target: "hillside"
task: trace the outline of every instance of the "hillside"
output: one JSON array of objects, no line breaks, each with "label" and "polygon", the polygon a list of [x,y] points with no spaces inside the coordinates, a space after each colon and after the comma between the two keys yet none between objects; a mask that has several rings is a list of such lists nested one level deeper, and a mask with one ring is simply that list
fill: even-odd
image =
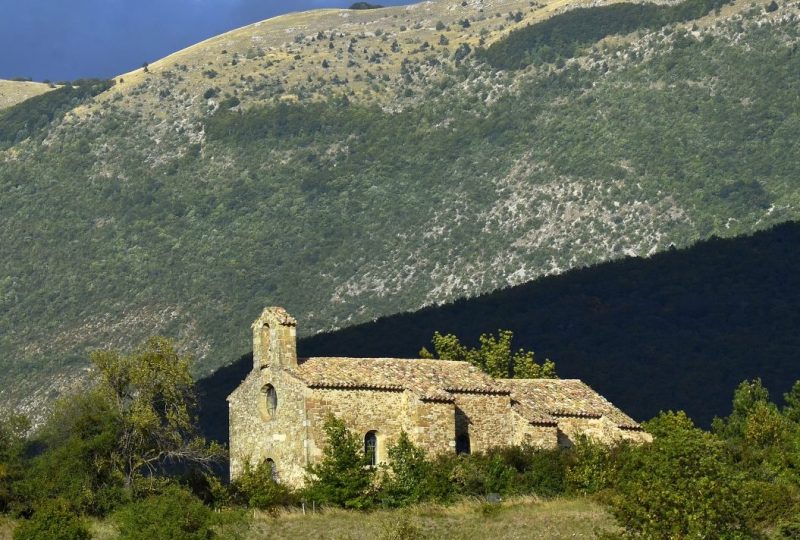
[{"label": "hillside", "polygon": [[28,99],[45,93],[51,90],[50,86],[42,83],[21,81],[10,81],[0,79],[0,110],[13,106]]},{"label": "hillside", "polygon": [[[116,85],[99,95],[72,100],[71,112],[54,114],[0,148],[0,226],[9,233],[0,246],[0,357],[4,370],[0,399],[32,413],[85,370],[87,351],[98,346],[129,347],[155,331],[175,336],[197,359],[202,374],[248,351],[248,324],[265,304],[283,304],[302,322],[305,335],[479,293],[627,255],[647,256],[716,235],[732,237],[798,217],[798,76],[798,3],[785,3],[773,11],[758,5],[700,3],[700,17],[652,29],[652,17],[592,45],[579,33],[568,38],[570,46],[539,39],[512,69],[494,67],[489,53],[508,39],[526,48],[537,21],[564,16],[582,4],[441,1],[400,8],[361,11],[335,10],[287,15],[220,36],[115,79]],[[599,7],[578,12],[591,20]]]},{"label": "hillside", "polygon": [[[724,417],[730,413],[732,392],[742,380],[760,377],[777,403],[800,376],[797,360],[800,338],[795,330],[800,324],[800,275],[793,271],[800,263],[800,223],[788,223],[750,236],[704,241],[684,250],[669,250],[648,258],[628,258],[568,272],[456,302],[393,316],[300,340],[297,353],[301,356],[390,356],[415,358],[422,347],[429,347],[433,331],[455,334],[474,347],[480,334],[508,328],[514,332],[514,347],[535,351],[537,360],[553,359],[562,378],[580,378],[639,421],[648,420],[663,410],[685,410],[699,425],[708,426],[714,416]],[[252,368],[251,354],[199,381],[203,412],[200,419],[207,436],[226,443],[228,435],[228,408],[225,400]]]}]

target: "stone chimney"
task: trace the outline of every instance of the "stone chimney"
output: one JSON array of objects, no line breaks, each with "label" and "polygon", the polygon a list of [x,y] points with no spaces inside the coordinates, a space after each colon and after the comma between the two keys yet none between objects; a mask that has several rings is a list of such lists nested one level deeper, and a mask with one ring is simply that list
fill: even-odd
[{"label": "stone chimney", "polygon": [[267,307],[252,325],[253,335],[253,355],[254,369],[258,370],[267,368],[279,370],[297,366],[296,339],[296,320],[281,307]]}]

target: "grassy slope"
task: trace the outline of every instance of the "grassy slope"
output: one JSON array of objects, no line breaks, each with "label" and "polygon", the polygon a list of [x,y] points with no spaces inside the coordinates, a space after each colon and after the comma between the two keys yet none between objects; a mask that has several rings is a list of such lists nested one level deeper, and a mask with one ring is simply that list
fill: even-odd
[{"label": "grassy slope", "polygon": [[[0,153],[0,221],[14,235],[0,247],[0,354],[7,373],[3,399],[24,399],[30,412],[83,370],[87,350],[101,344],[126,347],[155,331],[177,336],[208,370],[248,350],[247,325],[264,303],[284,303],[301,321],[304,334],[471,294],[627,254],[646,254],[713,235],[746,232],[797,216],[794,154],[796,121],[780,111],[793,110],[792,23],[781,18],[798,10],[788,5],[766,19],[775,31],[760,30],[753,21],[736,21],[703,30],[711,40],[678,39],[668,32],[628,38],[621,50],[596,51],[558,72],[494,73],[474,64],[456,65],[451,56],[460,40],[495,39],[511,26],[506,13],[524,7],[525,17],[536,17],[542,7],[513,2],[484,5],[438,2],[412,7],[354,13],[334,11],[288,16],[217,38],[134,74],[45,133]],[[280,109],[258,109],[259,105],[299,99],[290,127],[252,136],[241,127],[267,125],[280,119]],[[309,103],[343,94],[351,96],[351,107],[311,109]],[[210,114],[223,100],[236,95],[243,113]],[[443,31],[452,37],[446,48],[434,40]],[[474,19],[467,30],[456,23],[467,14]],[[202,96],[210,88],[220,90],[212,99]],[[451,30],[434,30],[439,19]],[[420,52],[425,40],[435,48]]]},{"label": "grassy slope", "polygon": [[[504,36],[513,29],[544,19],[565,8],[589,4],[582,0],[546,0],[539,2],[524,0],[491,0],[483,2],[468,2],[466,6],[456,0],[438,0],[406,6],[367,10],[328,9],[287,14],[240,28],[194,45],[154,62],[148,66],[150,75],[140,69],[118,76],[124,81],[105,96],[112,100],[139,94],[139,88],[152,75],[160,75],[166,71],[178,73],[182,77],[180,88],[191,95],[199,95],[212,86],[239,95],[248,104],[271,101],[275,96],[270,92],[260,95],[254,88],[266,83],[285,88],[282,99],[292,101],[299,97],[294,90],[301,85],[307,85],[308,77],[329,80],[335,76],[349,81],[340,88],[332,88],[328,85],[308,91],[307,99],[327,99],[330,94],[354,93],[359,102],[376,102],[388,105],[398,97],[383,86],[378,92],[367,76],[367,71],[397,79],[402,61],[423,59],[432,56],[419,48],[426,41],[436,50],[442,35],[451,41],[451,52],[461,42],[477,47],[482,35],[487,44]],[[371,63],[368,58],[376,51],[388,55],[379,64]],[[520,21],[509,20],[508,13],[519,11],[524,15]],[[472,22],[468,29],[458,23],[466,18]],[[256,84],[242,83],[244,77],[256,79]],[[348,51],[348,45],[355,38],[353,52]],[[151,110],[156,104],[144,104],[144,110]],[[396,51],[390,46],[395,40],[400,45]],[[212,78],[207,75],[210,69],[218,74]],[[329,68],[322,68],[323,59],[329,62]],[[316,40],[320,31],[324,34],[323,40]],[[446,26],[442,29],[435,28],[439,22]]]},{"label": "grassy slope", "polygon": [[52,89],[49,85],[43,83],[31,82],[0,80],[0,110],[13,106],[32,97],[46,93]]}]

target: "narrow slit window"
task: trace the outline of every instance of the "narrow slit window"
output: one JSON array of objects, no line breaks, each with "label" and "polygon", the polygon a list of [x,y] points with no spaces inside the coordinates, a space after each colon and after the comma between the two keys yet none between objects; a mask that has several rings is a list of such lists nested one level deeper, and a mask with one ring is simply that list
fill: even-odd
[{"label": "narrow slit window", "polygon": [[261,391],[261,406],[265,419],[271,419],[275,417],[278,401],[276,389],[270,384],[266,384]]},{"label": "narrow slit window", "polygon": [[364,451],[368,462],[372,467],[377,465],[377,431],[370,431],[365,435],[364,442]]},{"label": "narrow slit window", "polygon": [[470,440],[468,434],[459,434],[456,439],[456,453],[460,455],[461,454],[470,454],[471,449],[470,446]]},{"label": "narrow slit window", "polygon": [[271,478],[275,483],[279,483],[279,481],[277,467],[273,459],[269,458],[266,459],[267,463],[269,467]]}]

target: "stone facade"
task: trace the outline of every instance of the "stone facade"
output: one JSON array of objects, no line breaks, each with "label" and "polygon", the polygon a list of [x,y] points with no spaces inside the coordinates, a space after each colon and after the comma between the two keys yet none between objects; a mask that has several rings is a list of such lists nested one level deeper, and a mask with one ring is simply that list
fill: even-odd
[{"label": "stone facade", "polygon": [[298,360],[296,352],[296,322],[283,308],[267,308],[253,324],[253,370],[228,398],[230,421],[230,454],[231,478],[237,478],[248,461],[253,465],[270,459],[278,480],[294,486],[303,485],[306,467],[322,458],[325,441],[322,425],[329,413],[345,421],[349,429],[363,437],[376,437],[376,461],[386,462],[387,451],[402,431],[430,454],[480,451],[499,446],[523,445],[547,448],[571,445],[577,436],[584,435],[606,442],[624,439],[638,441],[651,440],[641,427],[582,382],[575,380],[494,380],[467,363],[436,360],[372,358],[313,358]]}]

